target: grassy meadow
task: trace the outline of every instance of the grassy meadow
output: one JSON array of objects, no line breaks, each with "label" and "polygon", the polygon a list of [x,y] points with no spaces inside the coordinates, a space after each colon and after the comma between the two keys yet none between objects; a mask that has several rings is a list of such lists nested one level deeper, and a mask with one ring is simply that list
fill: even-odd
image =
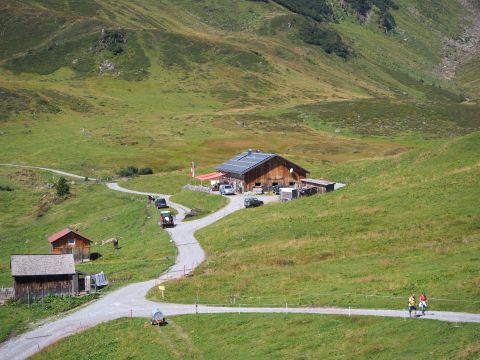
[{"label": "grassy meadow", "polygon": [[[408,292],[427,291],[434,309],[479,311],[479,255],[478,166],[480,118],[478,82],[479,64],[475,59],[458,71],[456,80],[447,81],[439,71],[445,40],[461,36],[467,10],[452,0],[397,1],[398,9],[389,9],[397,25],[391,32],[379,27],[381,13],[376,8],[366,20],[335,3],[331,20],[312,25],[312,17],[280,5],[289,1],[178,0],[30,1],[3,0],[0,9],[0,162],[52,167],[100,179],[112,179],[121,167],[151,167],[156,174],[121,181],[124,187],[147,192],[175,194],[174,201],[211,212],[223,206],[223,198],[182,192],[193,159],[200,174],[247,148],[279,153],[311,171],[312,177],[322,177],[349,184],[344,190],[284,204],[274,204],[234,214],[196,234],[209,257],[191,278],[167,284],[166,300],[187,303],[199,302],[226,304],[234,294],[242,304],[307,306],[315,305],[404,308]],[[14,253],[49,253],[47,235],[72,225],[97,243],[92,250],[100,255],[97,260],[77,267],[86,272],[105,271],[113,288],[157,276],[174,262],[175,249],[156,223],[155,210],[142,197],[112,192],[101,184],[76,181],[68,198],[57,198],[50,186],[56,175],[0,166],[0,185],[13,187],[14,191],[0,191],[0,286],[10,286],[9,256]],[[171,326],[160,329],[144,326],[144,320],[121,320],[84,333],[82,339],[111,328],[125,335],[116,353],[117,338],[103,341],[100,347],[81,347],[86,357],[135,356],[141,347],[166,357],[219,357],[226,352],[216,344],[220,341],[232,355],[241,347],[252,357],[285,357],[287,344],[310,357],[350,355],[360,345],[360,357],[407,357],[418,352],[427,356],[427,344],[418,341],[398,320],[300,318],[291,332],[282,316],[258,316],[258,326],[279,335],[281,327],[291,338],[261,338],[258,350],[248,345],[259,337],[254,327],[236,343],[222,339],[224,316],[210,316],[204,324],[194,317],[178,317]],[[415,331],[427,331],[438,357],[474,357],[478,353],[472,325],[459,328],[454,338],[464,345],[463,351],[451,341],[440,341],[451,328],[446,324],[415,322]],[[69,308],[63,303],[51,309],[29,309],[19,303],[0,307],[0,341],[26,328],[28,322]],[[319,27],[348,48],[348,56],[342,57],[304,40],[302,30],[306,25]],[[215,340],[177,330],[195,325]],[[97,242],[114,237],[119,239],[121,250]],[[328,338],[320,349],[311,332]],[[244,329],[249,327],[231,318],[225,324]],[[64,356],[63,344],[72,344],[69,338],[55,348]],[[145,345],[153,331],[162,337]],[[131,326],[144,330],[141,340]],[[400,333],[402,346],[391,343]],[[305,339],[291,344],[292,337]]]},{"label": "grassy meadow", "polygon": [[[426,291],[433,309],[479,312],[479,226],[480,215],[477,200],[480,195],[478,184],[480,141],[478,134],[458,138],[428,143],[405,154],[380,160],[351,162],[325,167],[323,175],[332,180],[347,183],[346,188],[336,192],[305,198],[288,203],[279,203],[241,211],[197,232],[197,237],[207,253],[207,261],[197,268],[193,277],[167,283],[166,301],[186,303],[229,304],[231,296],[236,296],[237,303],[255,305],[321,306],[333,306],[401,309],[405,307],[408,294]],[[150,297],[159,299],[158,291],[151,289]]]},{"label": "grassy meadow", "polygon": [[208,215],[219,210],[225,206],[226,206],[229,200],[223,196],[212,194],[184,190],[171,197],[172,201],[183,205],[191,209],[195,209],[196,215],[192,217],[187,217],[186,220],[193,219],[197,219]]},{"label": "grassy meadow", "polygon": [[419,357],[438,358],[473,359],[479,356],[479,326],[475,324],[464,324],[460,326],[428,320],[400,319],[364,317],[347,317],[289,314],[218,314],[214,315],[187,315],[168,318],[169,324],[163,327],[151,326],[147,319],[121,319],[102,324],[72,337],[60,341],[37,354],[31,359],[49,359],[53,358],[74,359],[127,359],[131,358],[154,359],[224,359],[227,353],[229,359],[317,359],[321,358],[342,359],[407,359]]}]

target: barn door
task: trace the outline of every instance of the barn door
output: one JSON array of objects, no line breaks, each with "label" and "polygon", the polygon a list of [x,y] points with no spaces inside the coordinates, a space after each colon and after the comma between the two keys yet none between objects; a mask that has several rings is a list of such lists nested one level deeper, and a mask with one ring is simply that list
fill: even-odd
[{"label": "barn door", "polygon": [[79,262],[83,262],[83,249],[81,248],[72,248],[72,253],[74,258],[74,262],[76,263]]}]

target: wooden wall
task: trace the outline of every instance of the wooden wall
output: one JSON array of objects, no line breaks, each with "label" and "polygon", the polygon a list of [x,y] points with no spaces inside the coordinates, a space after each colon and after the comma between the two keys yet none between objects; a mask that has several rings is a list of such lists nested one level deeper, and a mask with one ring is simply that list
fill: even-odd
[{"label": "wooden wall", "polygon": [[34,299],[49,295],[74,295],[73,286],[73,275],[50,275],[48,276],[22,276],[14,277],[15,298],[24,300],[25,301]]},{"label": "wooden wall", "polygon": [[[87,239],[80,235],[74,233],[70,233],[52,243],[51,253],[56,254],[68,254],[72,253],[74,256],[74,262],[81,262],[85,259],[89,259],[90,253],[90,246],[91,242]],[[68,245],[68,239],[75,239],[75,245]]]},{"label": "wooden wall", "polygon": [[[280,158],[276,157],[258,166],[245,174],[244,180],[245,184],[245,191],[250,191],[254,187],[256,183],[260,183],[264,190],[269,190],[274,183],[288,186],[291,183],[300,184],[300,180],[306,178],[306,172],[293,164]],[[293,172],[289,173],[291,168],[293,168]]]}]

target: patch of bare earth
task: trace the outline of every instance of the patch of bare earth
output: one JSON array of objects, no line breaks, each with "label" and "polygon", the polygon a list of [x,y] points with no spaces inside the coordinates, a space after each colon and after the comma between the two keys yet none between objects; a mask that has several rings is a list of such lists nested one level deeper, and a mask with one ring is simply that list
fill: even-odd
[{"label": "patch of bare earth", "polygon": [[466,9],[467,13],[464,19],[464,24],[465,24],[463,33],[453,38],[446,39],[443,51],[444,55],[438,71],[442,75],[449,80],[455,78],[457,70],[474,58],[480,55],[480,10],[471,2],[474,0],[456,0]]}]

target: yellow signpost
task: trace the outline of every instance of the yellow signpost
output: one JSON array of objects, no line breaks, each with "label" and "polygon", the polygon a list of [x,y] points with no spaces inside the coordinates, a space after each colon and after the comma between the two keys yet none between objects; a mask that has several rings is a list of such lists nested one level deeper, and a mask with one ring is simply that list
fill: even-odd
[{"label": "yellow signpost", "polygon": [[161,285],[159,285],[158,288],[161,292],[162,298],[162,300],[164,300],[164,296],[165,286]]}]

